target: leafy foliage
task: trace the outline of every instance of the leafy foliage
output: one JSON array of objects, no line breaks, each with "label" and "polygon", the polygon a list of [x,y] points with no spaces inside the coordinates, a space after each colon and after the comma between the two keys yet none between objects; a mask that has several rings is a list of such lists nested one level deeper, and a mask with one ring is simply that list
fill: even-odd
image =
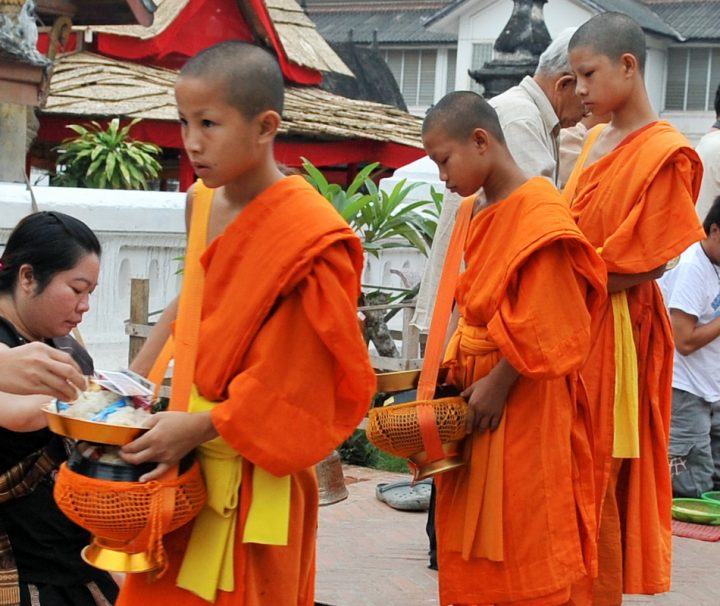
[{"label": "leafy foliage", "polygon": [[364,430],[357,430],[337,449],[342,461],[347,464],[355,465],[396,472],[408,473],[408,468],[406,460],[383,452],[379,450],[368,441]]},{"label": "leafy foliage", "polygon": [[120,129],[119,118],[113,118],[105,130],[97,121],[92,121],[87,127],[75,124],[66,126],[78,135],[65,139],[56,149],[58,153],[58,171],[53,180],[54,185],[73,187],[82,187],[106,189],[148,189],[148,180],[157,178],[161,167],[156,157],[160,155],[162,149],[151,143],[141,142],[130,139],[129,131],[140,119],[136,119]]},{"label": "leafy foliage", "polygon": [[423,200],[407,203],[406,199],[409,193],[422,184],[414,183],[407,185],[405,179],[398,182],[391,192],[381,191],[372,179],[372,173],[380,166],[378,162],[367,165],[358,173],[346,190],[339,185],[329,183],[323,174],[307,159],[303,158],[303,166],[307,174],[306,178],[336,209],[362,239],[365,250],[376,257],[382,249],[404,247],[414,248],[427,255],[437,226],[442,195],[432,190],[430,200]]}]

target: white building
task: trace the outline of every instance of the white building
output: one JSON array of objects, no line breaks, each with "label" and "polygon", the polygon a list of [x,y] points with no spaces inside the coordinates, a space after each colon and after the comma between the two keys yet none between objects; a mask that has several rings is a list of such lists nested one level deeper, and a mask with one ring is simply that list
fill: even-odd
[{"label": "white building", "polygon": [[[455,90],[478,89],[467,71],[479,68],[492,57],[494,43],[512,13],[513,0],[459,0],[440,2],[417,0],[413,2],[378,0],[306,0],[307,11],[322,35],[329,39],[347,39],[350,28],[357,43],[370,43],[374,31],[379,50],[384,55],[397,79],[410,110],[419,115],[448,92]],[[708,130],[714,118],[713,105],[714,93],[720,81],[720,4],[715,0],[644,0],[549,0],[544,6],[545,23],[552,37],[567,27],[578,26],[596,14],[612,10],[626,13],[638,21],[646,32],[649,51],[646,72],[646,80],[652,103],[663,118],[667,119],[694,141]]]}]

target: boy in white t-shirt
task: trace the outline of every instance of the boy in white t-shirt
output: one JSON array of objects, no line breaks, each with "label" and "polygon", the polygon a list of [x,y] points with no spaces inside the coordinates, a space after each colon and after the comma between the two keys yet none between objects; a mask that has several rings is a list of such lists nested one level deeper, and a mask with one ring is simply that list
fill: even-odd
[{"label": "boy in white t-shirt", "polygon": [[679,263],[675,268],[665,273],[659,281],[670,315],[676,349],[674,357],[671,431],[669,451],[674,496],[699,497],[703,492],[720,489],[720,195],[714,201],[703,223],[707,238],[694,244],[683,253]]}]

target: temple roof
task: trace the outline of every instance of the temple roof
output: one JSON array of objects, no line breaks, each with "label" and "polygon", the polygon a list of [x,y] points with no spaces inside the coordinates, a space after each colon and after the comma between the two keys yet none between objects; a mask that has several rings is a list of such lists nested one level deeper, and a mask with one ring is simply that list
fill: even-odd
[{"label": "temple roof", "polygon": [[[270,48],[274,48],[273,39],[276,33],[280,45],[288,60],[298,65],[321,72],[333,72],[351,76],[351,72],[318,32],[315,26],[295,0],[236,0],[238,8],[252,30],[256,40],[264,43]],[[99,34],[127,37],[145,41],[155,38],[166,32],[171,25],[186,18],[190,19],[206,0],[155,0],[158,6],[152,26],[146,28],[135,25],[109,26],[92,26],[84,29]]]},{"label": "temple roof", "polygon": [[153,23],[153,16],[156,9],[156,3],[152,0],[36,0],[36,12],[40,17],[45,19],[60,16],[70,17],[75,24],[86,25],[103,23],[122,24],[139,23],[140,27],[149,25]]},{"label": "temple roof", "polygon": [[[60,57],[56,62],[47,102],[41,113],[45,115],[76,116],[81,119],[107,118],[117,116],[177,123],[177,111],[172,89],[178,73],[174,70],[140,65],[85,52]],[[389,142],[421,149],[421,119],[390,106],[372,102],[349,99],[312,87],[287,86],[280,136],[332,141],[364,139],[381,142]]]}]

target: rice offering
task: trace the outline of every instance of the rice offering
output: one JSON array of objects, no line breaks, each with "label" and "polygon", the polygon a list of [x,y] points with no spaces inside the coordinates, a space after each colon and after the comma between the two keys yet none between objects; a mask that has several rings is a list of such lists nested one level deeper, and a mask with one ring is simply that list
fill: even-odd
[{"label": "rice offering", "polygon": [[72,403],[57,401],[57,410],[61,415],[86,420],[133,427],[141,427],[151,414],[148,403],[135,396],[125,396],[113,392],[91,382],[86,390]]}]

